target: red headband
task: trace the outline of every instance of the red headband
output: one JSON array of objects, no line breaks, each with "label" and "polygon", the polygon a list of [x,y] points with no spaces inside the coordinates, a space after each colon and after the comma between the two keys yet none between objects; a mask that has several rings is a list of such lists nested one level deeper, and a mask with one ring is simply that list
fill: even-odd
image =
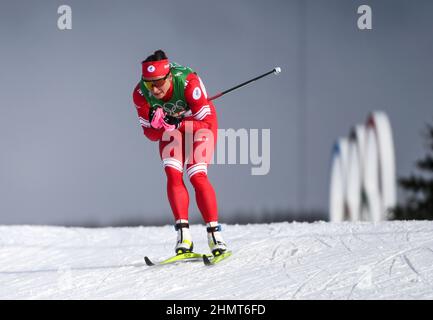
[{"label": "red headband", "polygon": [[142,75],[144,79],[151,79],[165,76],[168,74],[170,66],[168,58],[164,60],[156,61],[142,62]]}]

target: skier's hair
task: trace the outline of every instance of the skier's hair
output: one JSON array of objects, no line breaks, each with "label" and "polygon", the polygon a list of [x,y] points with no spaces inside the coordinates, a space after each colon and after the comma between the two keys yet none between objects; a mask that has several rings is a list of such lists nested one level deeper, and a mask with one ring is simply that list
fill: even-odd
[{"label": "skier's hair", "polygon": [[149,56],[142,62],[157,61],[168,59],[168,58],[163,50],[162,51],[161,49],[156,51],[151,55]]}]

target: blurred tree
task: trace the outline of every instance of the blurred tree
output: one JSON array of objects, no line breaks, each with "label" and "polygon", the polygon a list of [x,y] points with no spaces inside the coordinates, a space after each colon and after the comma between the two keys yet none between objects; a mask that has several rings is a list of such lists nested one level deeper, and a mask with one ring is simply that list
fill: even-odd
[{"label": "blurred tree", "polygon": [[416,168],[425,174],[412,174],[406,178],[400,178],[398,181],[399,185],[408,193],[408,196],[405,203],[397,206],[392,213],[393,219],[398,220],[433,220],[433,125],[427,124],[427,131],[425,135],[427,151],[427,155],[422,159],[416,162]]}]

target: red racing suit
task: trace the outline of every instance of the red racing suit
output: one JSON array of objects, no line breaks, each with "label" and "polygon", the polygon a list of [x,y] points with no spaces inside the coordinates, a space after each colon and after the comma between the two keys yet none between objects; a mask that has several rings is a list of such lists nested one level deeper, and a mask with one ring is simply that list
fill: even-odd
[{"label": "red racing suit", "polygon": [[[134,88],[133,99],[144,134],[148,139],[159,142],[159,152],[167,178],[167,195],[175,220],[188,220],[189,195],[183,180],[183,174],[185,163],[188,176],[194,188],[196,201],[205,223],[218,221],[218,213],[216,195],[213,187],[209,181],[207,174],[207,170],[217,139],[218,124],[214,104],[208,100],[206,90],[200,78],[195,73],[191,73],[186,77],[184,92],[185,102],[189,108],[180,126],[169,139],[163,138],[164,130],[151,127],[149,116],[150,105],[140,88],[140,83]],[[190,151],[186,151],[186,133],[190,128],[194,137]],[[174,87],[172,82],[170,88],[162,101],[169,101],[173,94]],[[199,133],[207,131],[199,129],[207,129],[212,135],[202,135]],[[200,157],[193,156],[204,149]],[[169,145],[172,150],[167,152]]]}]

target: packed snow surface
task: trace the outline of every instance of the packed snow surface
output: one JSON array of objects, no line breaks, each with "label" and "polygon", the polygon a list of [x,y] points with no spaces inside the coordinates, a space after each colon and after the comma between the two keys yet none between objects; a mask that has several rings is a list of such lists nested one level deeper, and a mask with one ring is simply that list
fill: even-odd
[{"label": "packed snow surface", "polygon": [[[145,266],[143,258],[145,254],[155,261],[167,258],[174,253],[176,234],[172,226],[156,227],[114,228],[91,229],[36,226],[0,226],[0,299],[228,299],[433,299],[433,222],[397,222],[377,223],[284,223],[245,225],[223,225],[224,236],[233,252],[233,256],[215,266],[207,267],[201,262],[188,262],[156,267]],[[192,225],[191,230],[197,252],[208,252],[205,227],[201,225]]]}]

